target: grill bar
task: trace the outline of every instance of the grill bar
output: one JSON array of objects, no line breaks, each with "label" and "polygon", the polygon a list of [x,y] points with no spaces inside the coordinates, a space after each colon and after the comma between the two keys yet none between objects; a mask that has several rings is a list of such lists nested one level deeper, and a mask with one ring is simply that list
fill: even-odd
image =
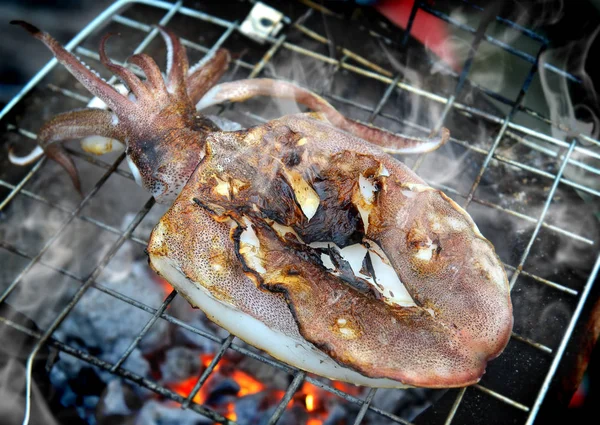
[{"label": "grill bar", "polygon": [[190,404],[202,386],[207,380],[210,375],[214,370],[218,363],[232,343],[235,336],[231,334],[223,341],[218,351],[204,371],[202,373],[195,385],[183,404],[182,403],[182,408],[187,408]]},{"label": "grill bar", "polygon": [[544,381],[529,414],[526,425],[532,425],[543,401],[544,397],[550,386],[552,380],[558,368],[561,359],[566,349],[569,339],[573,332],[576,323],[581,313],[587,297],[597,277],[600,270],[600,255],[598,255],[593,269],[584,288],[582,295],[570,320],[568,328],[566,330]]},{"label": "grill bar", "polygon": [[177,293],[174,289],[167,297],[153,316],[146,324],[134,340],[119,359],[113,366],[110,371],[113,372],[123,364],[152,326],[159,318],[164,312],[173,300],[177,294]]},{"label": "grill bar", "polygon": [[[119,368],[113,373],[140,386],[148,389],[164,397],[179,403],[184,401],[183,397],[172,391],[126,369]],[[91,365],[110,371],[112,365],[82,350],[76,349],[55,339],[51,338],[46,341],[49,346],[59,350],[69,355],[84,361]],[[204,406],[192,402],[190,409],[214,421],[228,425],[238,425],[234,422],[229,420],[213,410]],[[0,316],[0,321],[13,328],[33,338],[40,340],[44,336],[40,333],[29,329],[10,320]]]},{"label": "grill bar", "polygon": [[[125,240],[132,240],[139,244],[147,243],[132,236],[132,232],[152,206],[152,200],[148,202],[124,233],[99,221],[79,214],[85,205],[113,172],[132,178],[131,174],[117,169],[124,156],[111,165],[87,155],[70,150],[70,153],[108,170],[90,193],[71,214],[66,222],[36,256],[32,257],[2,240],[0,246],[29,260],[29,264],[19,275],[0,298],[0,302],[6,298],[33,264],[38,263],[84,283],[76,295],[43,335],[36,334],[4,318],[0,320],[40,340],[28,360],[33,358],[45,341],[64,352],[128,379],[182,404],[213,420],[225,423],[233,423],[215,412],[191,401],[228,347],[286,372],[294,372],[293,368],[233,344],[232,334],[224,340],[190,326],[167,314],[165,310],[177,293],[173,291],[159,309],[155,309],[94,282],[95,278]],[[579,296],[577,291],[521,270],[536,236],[542,226],[584,243],[595,245],[595,241],[543,222],[546,212],[559,183],[583,190],[595,196],[600,196],[599,192],[561,177],[567,163],[596,173],[600,170],[570,158],[571,153],[575,151],[596,159],[600,156],[591,150],[578,146],[576,140],[569,144],[555,138],[492,115],[466,105],[455,102],[455,96],[447,98],[410,85],[402,81],[399,74],[393,78],[390,72],[346,49],[342,51],[344,58],[340,61],[315,53],[287,41],[285,34],[276,39],[268,39],[272,46],[255,66],[237,59],[237,65],[251,70],[251,77],[258,75],[281,47],[335,66],[337,70],[342,69],[389,84],[376,108],[361,107],[370,111],[369,123],[379,115],[403,122],[396,117],[388,116],[380,111],[395,87],[444,104],[446,113],[453,107],[458,111],[468,113],[492,123],[502,123],[501,134],[521,139],[514,131],[563,148],[568,147],[567,154],[551,151],[545,153],[561,159],[561,167],[556,175],[502,157],[494,152],[495,146],[489,151],[473,147],[467,142],[453,141],[488,156],[481,170],[482,175],[492,158],[531,171],[554,181],[541,216],[537,219],[475,198],[476,183],[468,195],[456,194],[467,199],[467,204],[473,201],[505,212],[530,222],[536,222],[534,233],[518,267],[506,266],[514,270],[512,283],[522,274],[573,296]],[[201,376],[189,396],[185,399],[171,391],[121,368],[122,364],[144,335],[159,318],[163,319],[222,344],[218,354]],[[112,365],[52,339],[51,334],[90,286],[154,315],[117,362]],[[65,270],[45,264],[40,258],[48,248],[61,234],[74,217],[87,221],[113,233],[122,235],[109,252],[96,266],[89,278],[82,279]],[[578,301],[578,307],[556,353],[551,367],[532,409],[505,396],[480,385],[474,387],[516,409],[530,412],[528,423],[532,422],[557,367],[600,265],[600,256]],[[351,396],[296,370],[293,381],[269,423],[277,423],[288,401],[305,380],[362,407],[354,423],[359,424],[368,410],[399,423],[410,424],[404,419],[370,405],[376,390],[371,390],[364,401]],[[237,27],[237,22],[231,22],[182,6],[180,2],[175,4],[159,1],[139,2],[168,11],[160,23],[165,23],[177,13],[215,24],[227,29],[210,49],[188,40],[181,40],[185,46],[205,53],[217,49]],[[141,52],[156,34],[157,30],[146,24],[115,14],[130,1],[119,1],[106,10],[66,46],[71,50],[108,18],[149,34],[135,52]],[[22,188],[44,166],[44,157],[34,167],[16,186],[0,180],[0,185],[10,189],[10,193],[0,204],[1,211],[18,193],[67,212],[65,208]],[[52,59],[0,113],[0,119],[53,68],[56,62]],[[490,37],[485,35],[487,41],[530,62],[531,57]],[[292,27],[324,43],[329,43],[328,39],[302,25],[300,18]],[[535,36],[533,32],[496,15],[496,20],[514,28],[545,44],[546,40]],[[548,354],[553,353],[551,348],[513,333],[513,338],[526,343]],[[409,30],[419,8],[428,13],[441,14],[427,5],[416,2],[409,24]],[[445,422],[450,423],[461,403],[465,389],[461,389]],[[89,99],[64,89],[55,88],[63,94],[86,103]],[[527,89],[527,80],[518,99],[514,102],[512,112],[525,109],[519,103]],[[460,91],[468,73],[468,65],[459,78],[456,94]],[[530,115],[560,128],[557,124],[533,111],[525,111]],[[351,58],[371,70],[348,64],[345,58]],[[324,93],[329,98],[350,104],[354,102]],[[91,57],[98,55],[79,47],[78,52]],[[583,135],[581,139],[599,145],[598,141]],[[486,33],[483,24],[478,30],[466,29],[471,32]],[[563,71],[546,64],[547,68],[562,75]],[[566,73],[565,78],[577,81],[576,77]],[[310,16],[310,8],[303,18]],[[527,79],[535,72],[535,65]],[[18,128],[21,134],[28,132]],[[36,137],[32,132],[27,137]]]},{"label": "grill bar", "polygon": [[460,389],[456,398],[446,418],[445,425],[449,425],[451,424],[458,409],[462,401],[467,388],[466,387]]},{"label": "grill bar", "polygon": [[47,341],[88,289],[94,282],[104,268],[116,253],[120,247],[154,205],[154,200],[152,197],[131,223],[121,237],[115,242],[110,250],[105,254],[89,277],[79,289],[71,300],[63,310],[59,314],[40,338],[38,342],[34,347],[27,360],[26,385],[26,403],[24,423],[28,423],[31,407],[32,375],[33,360],[43,345]]},{"label": "grill bar", "polygon": [[368,393],[362,406],[356,418],[355,417],[354,425],[360,425],[364,417],[368,410],[369,406],[373,399],[377,391],[377,389],[375,388],[371,388]]},{"label": "grill bar", "polygon": [[523,100],[538,68],[539,59],[546,46],[542,46],[539,51],[535,62],[531,68],[520,90],[515,104],[505,118],[501,128],[492,145],[473,184],[464,204],[464,208],[467,209],[472,200],[483,175],[489,164],[496,150],[503,138],[510,122],[516,112],[518,106]]},{"label": "grill bar", "polygon": [[[2,211],[22,189],[25,184],[36,174],[46,161],[46,156],[40,159],[28,173],[16,186],[12,186],[12,189],[10,193],[0,204],[0,211]],[[2,302],[1,298],[0,302]]]},{"label": "grill bar", "polygon": [[512,332],[511,337],[527,344],[544,352],[550,355],[553,351],[552,349],[544,345],[534,341],[532,339],[524,337],[514,332]]},{"label": "grill bar", "polygon": [[393,92],[401,78],[402,78],[402,74],[398,74],[394,79],[387,87],[382,97],[375,108],[373,110],[367,120],[368,123],[372,124],[375,118],[380,114],[381,110],[384,106]]},{"label": "grill bar", "polygon": [[289,386],[284,395],[267,424],[270,425],[275,425],[279,420],[293,396],[302,384],[306,376],[306,372],[299,371],[295,373],[292,383]]},{"label": "grill bar", "polygon": [[510,283],[511,290],[514,287],[515,283],[519,276],[523,267],[537,236],[550,205],[559,183],[560,177],[563,173],[567,164],[568,157],[571,155],[577,143],[577,139],[574,139],[569,149],[565,155],[555,180],[550,190],[539,219],[526,247],[519,263],[511,278]]},{"label": "grill bar", "polygon": [[[548,40],[543,36],[538,34],[533,31],[522,26],[514,22],[500,16],[497,16],[496,19],[497,21],[502,23],[509,27],[517,30],[531,38],[540,42],[544,43],[548,43]],[[468,0],[461,0],[465,3],[477,10],[483,11],[484,8]]]},{"label": "grill bar", "polygon": [[485,393],[490,395],[495,398],[504,402],[505,403],[525,412],[528,412],[530,409],[526,406],[500,394],[494,391],[482,386],[479,384],[474,384],[473,387]]}]

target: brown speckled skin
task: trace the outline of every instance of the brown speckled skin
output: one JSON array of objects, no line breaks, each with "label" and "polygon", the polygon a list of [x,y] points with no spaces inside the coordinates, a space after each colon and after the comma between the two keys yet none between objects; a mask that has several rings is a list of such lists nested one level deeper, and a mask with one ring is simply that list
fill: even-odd
[{"label": "brown speckled skin", "polygon": [[[507,344],[512,327],[512,310],[506,276],[491,244],[481,236],[469,215],[442,193],[429,187],[403,164],[363,141],[337,129],[316,114],[300,114],[285,117],[248,130],[232,133],[213,133],[207,139],[209,155],[201,163],[172,207],[161,220],[149,243],[150,259],[167,255],[193,283],[203,285],[218,298],[286,333],[296,326],[300,334],[340,363],[370,377],[386,377],[414,386],[437,387],[463,386],[479,381],[487,361],[497,356]],[[314,251],[289,236],[285,239],[277,235],[268,224],[271,219],[291,226],[297,234],[322,235],[321,229],[304,230],[321,212],[308,222],[295,201],[285,177],[285,169],[296,169],[313,186],[319,183],[347,201],[358,188],[357,179],[360,172],[378,169],[381,163],[391,175],[377,177],[378,190],[366,235],[361,223],[357,230],[365,241],[377,243],[385,252],[418,307],[390,306],[370,294],[360,293],[323,267]],[[260,273],[248,266],[243,255],[234,256],[236,233],[226,221],[241,222],[243,216],[251,218],[261,245],[261,254],[265,271]],[[438,243],[440,247],[427,262],[414,255],[428,238]],[[238,181],[235,193],[214,190],[219,181]],[[225,266],[226,279],[210,266],[216,256]],[[320,226],[348,225],[321,217]],[[347,331],[341,334],[336,321],[345,318]],[[214,249],[227,247],[225,256],[217,256]],[[343,217],[329,210],[338,220]],[[325,176],[335,176],[335,180],[327,180]]]},{"label": "brown speckled skin", "polygon": [[[190,300],[187,291],[202,286],[216,298],[294,340],[313,344],[340,364],[371,378],[387,378],[413,386],[456,387],[478,382],[488,361],[504,350],[512,330],[512,308],[506,274],[491,244],[481,235],[467,213],[439,191],[430,188],[408,168],[381,150],[411,150],[419,142],[345,119],[326,102],[303,89],[265,79],[251,89],[248,82],[230,84],[220,91],[223,100],[244,100],[238,93],[271,94],[292,97],[324,113],[291,115],[247,130],[224,133],[195,110],[195,106],[223,74],[229,61],[228,51],[220,50],[202,67],[189,68],[184,48],[170,31],[160,28],[169,48],[166,81],[153,60],[142,53],[129,58],[147,75],[143,82],[127,69],[111,62],[104,52],[105,37],[100,48],[101,62],[129,86],[130,96],[122,96],[50,37],[30,24],[17,22],[49,47],[58,59],[88,90],[107,104],[111,111],[88,109],[61,114],[40,129],[40,144],[48,156],[62,164],[79,187],[75,165],[59,143],[71,138],[93,135],[115,138],[125,143],[127,156],[142,185],[160,202],[176,201],[154,229],[148,248],[151,266],[166,257],[188,280],[178,290]],[[334,274],[321,263],[320,252],[306,244],[313,242],[333,242],[340,247],[361,243],[373,250],[383,251],[417,306],[403,307],[389,302],[374,289],[364,291],[364,281]],[[240,236],[250,222],[261,244],[255,257],[242,249]],[[358,184],[360,175],[374,186],[373,200],[366,203]],[[318,209],[309,220],[302,198],[306,193],[318,198]],[[293,229],[282,236],[273,230],[273,221]],[[445,129],[438,139],[431,139],[429,146],[443,143],[449,136]],[[370,211],[365,223],[364,208]]]},{"label": "brown speckled skin", "polygon": [[105,102],[112,112],[90,108],[61,114],[45,124],[39,132],[38,141],[48,157],[56,161],[68,171],[76,188],[80,191],[80,184],[75,164],[60,143],[70,139],[94,135],[118,139],[126,145],[128,159],[136,167],[141,179],[141,185],[151,193],[159,203],[172,202],[204,155],[204,138],[210,132],[218,129],[214,124],[196,111],[194,106],[202,96],[223,74],[227,68],[231,56],[225,49],[219,49],[203,67],[190,70],[185,50],[175,35],[163,27],[159,28],[169,48],[167,62],[171,65],[167,72],[166,82],[154,60],[143,53],[131,56],[128,61],[142,68],[146,78],[143,82],[129,69],[111,62],[103,50],[110,33],[101,40],[100,57],[102,64],[120,78],[131,90],[131,96],[123,96],[75,57],[48,34],[23,21],[12,21],[24,28],[46,45],[60,62],[93,94]]}]

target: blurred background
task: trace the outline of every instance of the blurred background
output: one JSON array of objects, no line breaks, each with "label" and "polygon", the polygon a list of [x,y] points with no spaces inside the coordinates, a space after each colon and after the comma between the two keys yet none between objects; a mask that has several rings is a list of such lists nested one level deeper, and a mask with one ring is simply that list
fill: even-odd
[{"label": "blurred background", "polygon": [[47,49],[40,43],[30,37],[22,37],[17,28],[10,26],[9,21],[17,19],[26,20],[36,24],[53,35],[58,39],[64,41],[69,40],[112,2],[111,0],[60,0],[54,1],[32,0],[0,0],[0,7],[0,74],[0,104],[6,104],[20,89],[51,57]]}]

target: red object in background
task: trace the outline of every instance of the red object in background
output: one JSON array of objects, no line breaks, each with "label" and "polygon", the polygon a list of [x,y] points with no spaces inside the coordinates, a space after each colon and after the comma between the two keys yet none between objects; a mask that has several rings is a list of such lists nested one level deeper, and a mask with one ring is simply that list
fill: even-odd
[{"label": "red object in background", "polygon": [[[462,66],[456,61],[449,38],[448,24],[442,20],[420,9],[417,13],[410,32],[412,36],[418,40],[445,62],[454,70],[458,72]],[[388,19],[402,28],[406,29],[409,17],[414,4],[414,0],[383,0],[376,3],[375,8]]]},{"label": "red object in background", "polygon": [[585,375],[581,383],[571,399],[569,405],[569,409],[575,409],[580,408],[584,405],[588,390],[587,389],[587,380]]}]

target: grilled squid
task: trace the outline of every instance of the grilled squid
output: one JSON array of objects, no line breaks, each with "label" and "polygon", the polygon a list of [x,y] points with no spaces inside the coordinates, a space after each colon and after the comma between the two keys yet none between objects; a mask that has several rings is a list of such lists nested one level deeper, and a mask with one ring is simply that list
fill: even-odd
[{"label": "grilled squid", "polygon": [[[200,308],[212,320],[245,341],[298,368],[333,379],[374,387],[460,387],[479,381],[488,362],[500,354],[509,340],[513,321],[507,276],[490,242],[484,238],[469,215],[442,192],[431,187],[389,153],[426,152],[443,144],[450,137],[446,128],[427,139],[413,139],[345,118],[322,98],[294,84],[266,79],[246,80],[216,84],[227,68],[229,53],[221,49],[202,66],[189,67],[184,48],[170,30],[159,28],[168,45],[167,71],[165,78],[151,58],[140,53],[129,58],[147,75],[143,81],[125,67],[112,63],[104,53],[105,36],[100,46],[101,62],[124,82],[130,94],[124,95],[108,85],[45,33],[28,24],[18,22],[49,47],[57,58],[89,91],[103,101],[110,110],[88,109],[62,114],[45,125],[39,133],[40,148],[67,170],[78,188],[77,170],[60,143],[69,139],[96,136],[122,141],[135,179],[160,202],[173,204],[153,230],[147,249],[150,266],[172,284],[191,304]],[[296,99],[316,112],[286,116],[246,130],[225,132],[197,110],[222,101],[243,101],[256,95]]]}]

